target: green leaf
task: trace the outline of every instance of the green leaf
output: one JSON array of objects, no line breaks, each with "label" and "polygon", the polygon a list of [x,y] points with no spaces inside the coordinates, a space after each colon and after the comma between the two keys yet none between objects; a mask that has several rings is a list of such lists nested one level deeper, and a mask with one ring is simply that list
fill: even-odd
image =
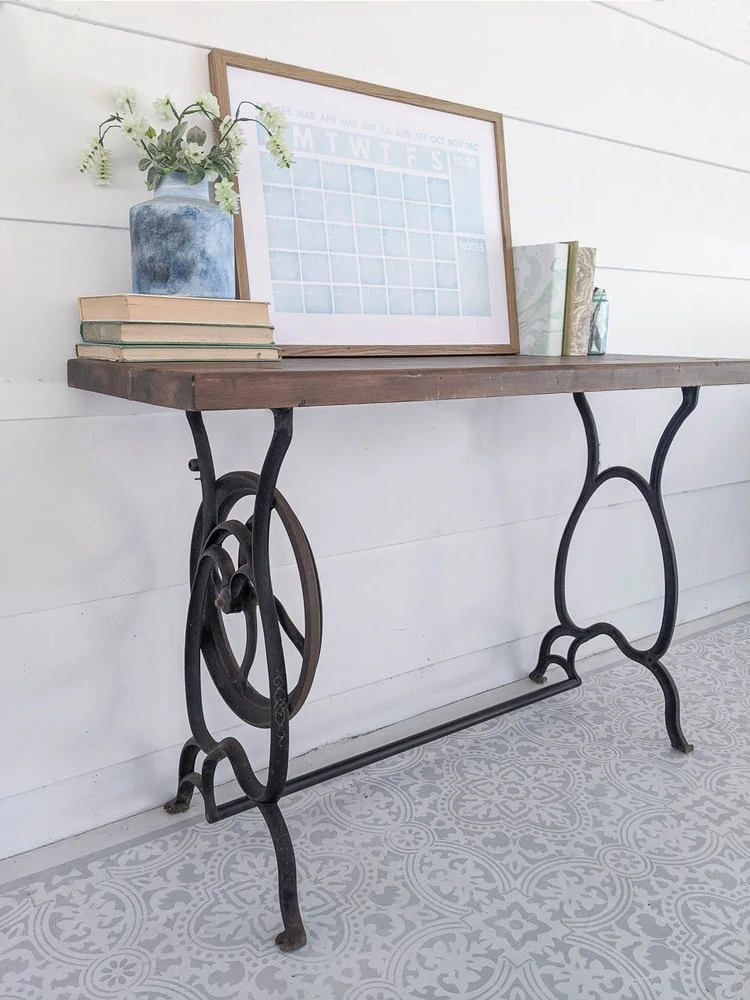
[{"label": "green leaf", "polygon": [[207,134],[204,130],[197,126],[192,126],[187,132],[185,137],[187,142],[194,142],[201,146],[205,142]]},{"label": "green leaf", "polygon": [[153,126],[149,126],[148,130],[146,131],[146,135],[148,138],[152,138],[156,137],[157,133]]},{"label": "green leaf", "polygon": [[187,175],[189,184],[193,185],[198,183],[204,179],[205,175],[205,169],[199,165],[190,165]]},{"label": "green leaf", "polygon": [[148,171],[146,181],[147,186],[148,190],[153,190],[157,181],[158,175],[156,168],[152,166]]},{"label": "green leaf", "polygon": [[217,166],[224,170],[231,170],[234,165],[234,159],[228,152],[219,150],[215,155],[212,160]]},{"label": "green leaf", "polygon": [[138,168],[139,170],[144,171],[149,169],[153,161],[148,157],[144,157],[139,161]]}]

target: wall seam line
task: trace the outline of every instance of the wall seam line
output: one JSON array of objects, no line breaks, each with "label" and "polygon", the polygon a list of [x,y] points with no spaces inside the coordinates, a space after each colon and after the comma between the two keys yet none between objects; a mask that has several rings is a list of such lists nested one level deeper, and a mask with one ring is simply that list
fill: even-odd
[{"label": "wall seam line", "polygon": [[154,32],[106,23],[92,18],[77,15],[57,10],[50,9],[20,0],[3,0],[10,6],[15,6],[33,11],[37,13],[60,18],[65,20],[133,35],[185,46],[208,52],[213,48],[217,48],[220,46],[202,45],[196,42],[189,42]]},{"label": "wall seam line", "polygon": [[632,273],[655,274],[671,276],[698,278],[713,280],[721,280],[745,282],[750,281],[750,276],[730,275],[721,275],[698,272],[680,271],[664,269],[648,268],[641,268],[604,264],[597,264],[597,269],[601,270],[625,272]]},{"label": "wall seam line", "polygon": [[5,222],[21,224],[25,223],[35,225],[48,225],[67,226],[77,228],[87,228],[100,229],[129,232],[129,227],[125,225],[117,225],[102,223],[94,223],[74,221],[23,217],[5,216],[0,215],[0,222]]},{"label": "wall seam line", "polygon": [[607,9],[614,13],[629,17],[653,28],[731,60],[750,67],[750,61],[718,47],[684,34],[672,28],[654,22],[634,12],[620,8],[603,0],[593,0],[596,5]]},{"label": "wall seam line", "polygon": [[[543,630],[522,635],[490,646],[470,650],[442,660],[433,660],[393,676],[401,678],[429,668],[443,665],[492,650],[502,650],[517,643],[538,639],[547,633]],[[662,600],[661,594],[623,606],[603,610],[594,615],[589,615],[583,620],[594,622],[599,621],[608,616],[633,610],[648,604]],[[392,678],[388,677],[368,682],[352,688],[347,688],[330,695],[323,695],[318,698],[310,697],[308,704],[321,704],[328,700],[332,700],[342,696],[358,693],[371,686],[387,683]],[[680,591],[680,596],[711,585],[744,578],[750,579],[750,572],[741,572],[699,583]],[[648,633],[633,638],[632,642],[638,642],[655,633]],[[597,653],[586,653],[584,645],[580,658],[584,660]],[[623,654],[618,662],[625,663],[630,662]],[[700,621],[700,617],[679,624],[686,625],[693,621]],[[498,687],[502,687],[519,681],[509,681]],[[680,639],[676,639],[673,644],[679,644]],[[234,726],[227,728],[238,728]]]},{"label": "wall seam line", "polygon": [[[331,561],[391,549],[398,549],[488,531],[498,531],[541,522],[567,519],[570,512],[564,511],[454,531],[444,534],[390,542],[383,544],[349,550],[316,557],[318,565]],[[136,591],[91,598],[66,604],[54,605],[0,615],[0,622],[31,615],[89,606],[108,601],[121,600],[188,587],[188,578],[181,582]],[[721,490],[750,485],[750,479],[706,485],[664,493],[665,502],[677,497],[699,494],[714,490]],[[629,500],[623,500],[590,508],[590,512],[599,512],[628,507],[642,502],[641,498],[636,496]],[[293,567],[293,562],[275,564],[272,568],[277,570]]]},{"label": "wall seam line", "polygon": [[687,154],[672,151],[613,137],[591,133],[587,131],[507,114],[503,114],[504,121],[513,121],[562,132],[612,144],[698,164],[744,175],[750,175],[750,168],[716,162]]},{"label": "wall seam line", "polygon": [[[713,273],[685,271],[657,268],[636,267],[598,263],[596,268],[603,270],[636,273],[698,278],[712,280],[750,282],[750,276],[732,275],[725,275]],[[65,226],[75,228],[87,228],[114,231],[129,232],[129,227],[105,224],[58,220],[52,220],[6,216],[0,215],[0,223]]]}]

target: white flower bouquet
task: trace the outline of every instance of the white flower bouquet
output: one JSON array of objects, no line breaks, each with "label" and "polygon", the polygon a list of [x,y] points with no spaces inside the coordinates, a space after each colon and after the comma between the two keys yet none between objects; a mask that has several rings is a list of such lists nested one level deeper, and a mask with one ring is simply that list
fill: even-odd
[{"label": "white flower bouquet", "polygon": [[[236,214],[239,210],[239,199],[233,183],[239,167],[239,156],[246,143],[242,125],[247,122],[257,122],[267,133],[266,147],[280,167],[290,167],[294,159],[285,142],[286,121],[281,111],[266,104],[258,105],[248,101],[241,102],[233,116],[221,117],[218,100],[212,93],[204,93],[179,113],[168,95],[153,102],[154,115],[161,125],[159,131],[136,111],[136,94],[132,88],[120,87],[113,92],[116,111],[101,123],[96,137],[92,138],[80,155],[79,171],[89,175],[100,185],[110,184],[112,172],[112,154],[103,143],[111,129],[118,129],[142,150],[139,170],[146,172],[146,187],[152,191],[164,176],[174,172],[186,174],[189,185],[198,184],[205,178],[214,183],[216,202],[225,213]],[[196,114],[208,120],[208,129],[189,121]],[[257,113],[249,117],[241,116],[243,105],[250,105]]]}]

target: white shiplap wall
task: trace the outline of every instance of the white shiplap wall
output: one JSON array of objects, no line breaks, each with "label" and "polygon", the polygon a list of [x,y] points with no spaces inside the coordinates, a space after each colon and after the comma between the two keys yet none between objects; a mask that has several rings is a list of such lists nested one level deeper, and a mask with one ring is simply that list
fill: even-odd
[{"label": "white shiplap wall", "polygon": [[[172,793],[178,746],[187,732],[181,693],[181,650],[188,538],[200,491],[185,466],[193,447],[182,415],[67,390],[64,367],[76,337],[75,296],[124,290],[129,283],[127,209],[144,195],[133,170],[122,168],[112,190],[95,189],[73,171],[77,149],[106,112],[109,86],[132,81],[147,100],[167,90],[180,100],[208,87],[207,48],[230,48],[504,111],[514,242],[576,238],[599,247],[599,276],[612,301],[611,351],[750,356],[750,132],[735,125],[744,116],[750,68],[596,3],[0,3],[0,91],[23,96],[22,113],[5,120],[17,138],[15,160],[0,167],[0,422],[2,551],[0,589],[0,729],[13,757],[0,789],[0,855],[14,853],[158,804]],[[301,411],[280,483],[305,525],[319,560],[327,618],[324,651],[313,697],[292,727],[295,752],[388,723],[525,674],[539,636],[552,622],[552,570],[557,541],[580,484],[584,456],[582,434],[569,397]],[[674,446],[664,483],[683,575],[682,621],[750,598],[750,452],[747,431],[750,389],[709,389]],[[609,615],[636,637],[658,623],[661,570],[649,518],[626,484],[613,484],[598,495],[573,547],[571,605],[583,619]],[[644,466],[679,392],[597,396],[604,458]],[[270,428],[267,414],[210,415],[218,469],[258,468]],[[277,584],[293,593],[288,551],[275,552]],[[209,713],[217,728],[232,727],[232,716],[216,702]]]}]

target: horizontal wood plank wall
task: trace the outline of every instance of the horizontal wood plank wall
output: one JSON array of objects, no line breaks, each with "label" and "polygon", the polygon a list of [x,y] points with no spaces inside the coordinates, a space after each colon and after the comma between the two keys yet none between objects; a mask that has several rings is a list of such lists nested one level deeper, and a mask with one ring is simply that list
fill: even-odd
[{"label": "horizontal wood plank wall", "polygon": [[[96,189],[74,172],[78,149],[107,112],[109,86],[133,82],[146,102],[166,91],[184,101],[208,87],[207,49],[245,47],[254,54],[502,111],[505,119],[513,241],[579,239],[599,247],[598,279],[612,299],[611,350],[617,352],[750,356],[747,318],[750,314],[750,133],[735,125],[744,118],[750,68],[596,4],[441,4],[441,18],[425,18],[423,4],[240,4],[222,21],[209,4],[42,3],[0,6],[0,81],[24,93],[20,166],[0,189],[0,289],[2,300],[0,391],[0,511],[4,525],[0,587],[0,723],[13,740],[36,739],[17,758],[0,800],[0,853],[23,850],[158,803],[170,794],[175,747],[186,733],[180,668],[188,536],[200,490],[186,464],[194,449],[182,415],[66,389],[65,366],[77,334],[76,295],[119,292],[129,284],[127,209],[145,196],[128,146],[123,142],[112,189]],[[466,694],[521,676],[536,634],[552,620],[551,575],[557,537],[580,486],[585,446],[571,399],[552,396],[301,411],[280,485],[304,523],[320,561],[326,600],[326,637],[308,724],[300,715],[293,733],[297,753],[319,741],[324,718],[328,737],[348,735],[430,707],[433,692]],[[749,598],[750,390],[708,388],[674,445],[664,480],[686,591],[682,614],[694,617]],[[600,491],[571,554],[572,608],[584,618],[606,613],[641,636],[657,625],[661,571],[645,511],[625,483]],[[680,397],[677,391],[597,396],[604,459],[646,467],[656,438]],[[218,469],[258,468],[271,428],[266,413],[209,416]],[[280,586],[291,586],[288,553],[280,544],[273,555]],[[233,718],[217,703],[211,719],[228,728]]]}]

